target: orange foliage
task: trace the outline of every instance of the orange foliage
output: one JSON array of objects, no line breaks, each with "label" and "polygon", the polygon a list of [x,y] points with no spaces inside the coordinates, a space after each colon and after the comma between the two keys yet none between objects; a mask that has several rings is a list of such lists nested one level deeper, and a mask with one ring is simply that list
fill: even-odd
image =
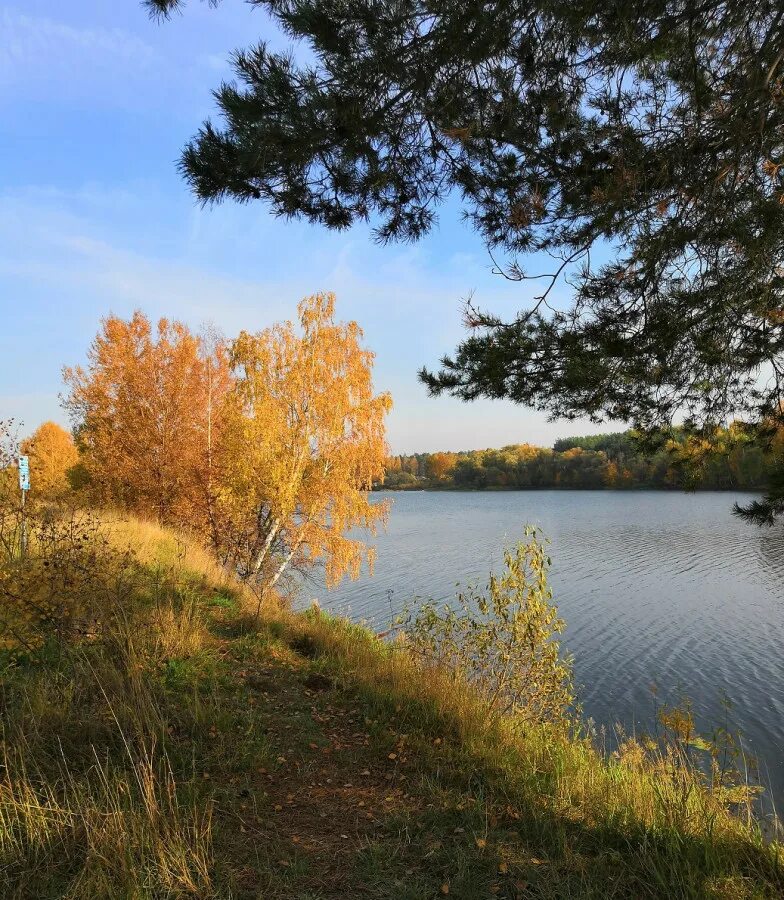
[{"label": "orange foliage", "polygon": [[456,465],[457,459],[457,454],[448,452],[437,452],[430,455],[427,461],[428,475],[437,480],[441,480],[449,476]]},{"label": "orange foliage", "polygon": [[516,458],[526,461],[536,460],[541,454],[543,448],[527,443],[521,443],[523,444],[514,445],[513,449],[515,453]]},{"label": "orange foliage", "polygon": [[65,496],[70,488],[68,474],[79,461],[78,452],[70,433],[54,422],[49,421],[44,423],[28,438],[21,444],[21,452],[29,456],[31,490],[31,496],[48,499],[59,499]]},{"label": "orange foliage", "polygon": [[387,516],[387,504],[369,501],[368,492],[374,480],[382,478],[386,453],[384,419],[392,403],[388,394],[374,395],[371,376],[374,355],[361,346],[362,333],[357,323],[338,324],[333,321],[335,297],[331,294],[318,294],[302,301],[298,308],[301,332],[289,321],[254,335],[242,332],[233,345],[231,356],[237,380],[227,408],[227,455],[222,502],[232,523],[246,522],[243,560],[236,563],[249,578],[267,572],[267,585],[272,587],[288,565],[308,565],[318,560],[325,561],[327,582],[334,585],[345,573],[357,577],[363,558],[373,559],[363,542],[345,536],[348,530],[361,526],[372,531]]},{"label": "orange foliage", "polygon": [[164,522],[177,522],[202,530],[210,529],[214,498],[215,451],[220,423],[220,407],[230,383],[225,349],[219,340],[209,346],[180,323],[161,319],[155,330],[145,315],[137,310],[128,322],[115,316],[107,317],[89,350],[87,367],[66,368],[63,375],[69,391],[65,404],[75,424],[92,493],[99,504],[119,506]]},{"label": "orange foliage", "polygon": [[385,462],[385,473],[398,472],[402,470],[401,461],[400,456],[395,455],[387,458]]}]

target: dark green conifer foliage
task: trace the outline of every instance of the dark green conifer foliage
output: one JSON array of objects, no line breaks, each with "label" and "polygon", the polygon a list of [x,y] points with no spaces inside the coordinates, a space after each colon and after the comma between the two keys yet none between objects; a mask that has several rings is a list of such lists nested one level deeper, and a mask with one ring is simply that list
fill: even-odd
[{"label": "dark green conifer foliage", "polygon": [[[784,8],[780,0],[501,0],[485,3],[443,0],[248,0],[266,9],[292,38],[303,40],[309,49],[307,66],[258,44],[235,53],[236,82],[223,84],[216,92],[221,121],[205,123],[183,153],[181,169],[201,202],[265,200],[277,214],[344,228],[359,220],[373,221],[379,241],[416,240],[433,227],[439,203],[452,192],[461,196],[466,217],[484,239],[501,274],[515,280],[534,279],[534,299],[511,322],[467,304],[469,335],[435,372],[423,369],[420,376],[433,393],[448,392],[462,398],[506,397],[558,416],[624,419],[647,431],[681,420],[705,434],[736,416],[767,427],[781,421],[784,328]],[[180,0],[147,0],[149,8],[165,16],[181,6]],[[755,521],[770,521],[774,507],[749,510]]]}]

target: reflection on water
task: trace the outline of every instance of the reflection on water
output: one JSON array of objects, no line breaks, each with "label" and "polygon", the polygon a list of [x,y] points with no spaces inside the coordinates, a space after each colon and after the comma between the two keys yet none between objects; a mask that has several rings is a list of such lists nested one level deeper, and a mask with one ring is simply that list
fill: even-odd
[{"label": "reflection on water", "polygon": [[519,540],[524,523],[539,524],[552,541],[552,586],[561,612],[568,624],[564,642],[575,657],[575,672],[585,712],[600,723],[620,722],[626,729],[650,727],[654,708],[651,686],[656,684],[659,699],[675,700],[682,690],[691,698],[704,726],[724,722],[723,693],[732,701],[731,722],[743,732],[745,745],[757,758],[780,808],[784,803],[784,528],[758,530],[731,516],[732,502],[749,498],[722,493],[544,491],[489,493],[429,492],[395,493],[388,531],[378,537],[375,574],[328,592],[308,586],[302,602],[317,596],[323,606],[382,628],[392,615],[417,598],[451,599],[457,583],[484,582],[490,569],[500,567],[502,547]]}]

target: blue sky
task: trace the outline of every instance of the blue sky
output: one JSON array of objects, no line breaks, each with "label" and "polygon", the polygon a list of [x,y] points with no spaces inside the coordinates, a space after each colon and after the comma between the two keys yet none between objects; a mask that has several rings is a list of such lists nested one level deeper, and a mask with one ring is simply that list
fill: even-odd
[{"label": "blue sky", "polygon": [[587,422],[548,423],[544,415],[498,400],[464,404],[450,398],[428,398],[415,373],[421,364],[433,365],[462,338],[460,300],[473,290],[478,305],[509,316],[531,296],[536,287],[510,284],[491,274],[489,258],[453,203],[443,211],[437,231],[417,245],[376,246],[365,226],[337,234],[303,223],[278,221],[262,205],[198,208],[175,170],[179,149],[214,108],[210,90],[231,73],[226,61],[231,50],[263,37],[275,45],[288,46],[260,11],[236,0],[227,0],[217,11],[192,0],[183,15],[164,25],[151,22],[137,0],[17,0],[0,3],[0,416],[21,419],[27,432],[47,418],[67,423],[58,403],[62,366],[81,362],[103,314],[127,315],[139,307],[152,317],[180,318],[195,328],[212,321],[229,336],[293,316],[298,299],[319,290],[336,291],[340,319],[357,319],[377,357],[375,383],[393,394],[396,406],[389,419],[389,438],[393,451],[479,448],[526,441],[550,445],[556,437],[598,430]]}]

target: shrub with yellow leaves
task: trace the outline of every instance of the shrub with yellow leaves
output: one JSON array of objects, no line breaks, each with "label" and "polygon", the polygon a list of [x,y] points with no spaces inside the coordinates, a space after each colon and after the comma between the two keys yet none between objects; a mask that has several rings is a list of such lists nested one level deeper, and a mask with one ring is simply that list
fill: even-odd
[{"label": "shrub with yellow leaves", "polygon": [[570,659],[562,655],[558,637],[565,624],[558,614],[546,579],[550,561],[538,528],[526,527],[527,541],[504,553],[505,570],[502,575],[491,575],[486,593],[472,588],[458,595],[458,609],[426,603],[407,624],[410,647],[430,664],[442,667],[456,678],[470,681],[484,697],[492,716],[512,715],[515,719],[528,723],[565,723],[574,700]]}]

